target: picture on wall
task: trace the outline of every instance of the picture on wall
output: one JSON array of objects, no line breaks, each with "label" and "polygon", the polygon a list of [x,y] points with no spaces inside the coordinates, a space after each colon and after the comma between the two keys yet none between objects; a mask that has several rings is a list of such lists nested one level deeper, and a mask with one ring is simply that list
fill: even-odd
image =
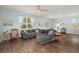
[{"label": "picture on wall", "polygon": [[8,19],[7,19],[3,21],[3,26],[13,26],[13,21]]}]

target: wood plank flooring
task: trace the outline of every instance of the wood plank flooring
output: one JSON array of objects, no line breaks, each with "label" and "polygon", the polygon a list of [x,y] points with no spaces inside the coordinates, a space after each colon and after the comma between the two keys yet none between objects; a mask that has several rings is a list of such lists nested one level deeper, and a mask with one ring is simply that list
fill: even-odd
[{"label": "wood plank flooring", "polygon": [[57,37],[56,41],[43,45],[40,45],[40,44],[36,42],[36,38],[23,40],[24,39],[20,39],[8,41],[1,43],[0,44],[0,53],[78,53],[79,51],[79,36],[75,35],[60,35],[62,36],[57,36]]}]

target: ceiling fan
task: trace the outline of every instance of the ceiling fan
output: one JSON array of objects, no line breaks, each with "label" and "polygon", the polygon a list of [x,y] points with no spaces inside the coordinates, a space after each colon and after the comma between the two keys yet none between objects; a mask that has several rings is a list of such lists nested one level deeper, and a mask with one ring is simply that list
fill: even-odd
[{"label": "ceiling fan", "polygon": [[37,5],[36,7],[37,11],[49,11],[46,9],[42,9],[40,5]]}]

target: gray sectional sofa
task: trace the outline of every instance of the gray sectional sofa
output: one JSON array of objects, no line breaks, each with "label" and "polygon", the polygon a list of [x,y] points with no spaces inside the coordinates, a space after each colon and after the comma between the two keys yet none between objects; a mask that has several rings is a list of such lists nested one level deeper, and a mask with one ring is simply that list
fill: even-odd
[{"label": "gray sectional sofa", "polygon": [[32,38],[36,36],[36,33],[33,31],[29,31],[29,32],[25,30],[21,30],[20,35],[21,33],[21,38],[23,39]]},{"label": "gray sectional sofa", "polygon": [[[48,35],[48,33],[43,33],[39,31],[36,35],[36,41],[41,44],[45,44],[51,42],[55,40],[55,36],[51,35]],[[45,30],[45,32],[46,32],[46,31]]]}]

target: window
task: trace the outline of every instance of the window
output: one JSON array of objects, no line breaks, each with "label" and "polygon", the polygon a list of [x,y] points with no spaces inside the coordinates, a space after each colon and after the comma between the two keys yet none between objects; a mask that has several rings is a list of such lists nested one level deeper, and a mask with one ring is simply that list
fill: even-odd
[{"label": "window", "polygon": [[72,21],[73,25],[75,22],[75,24],[79,24],[79,18],[75,18],[77,19],[73,19]]},{"label": "window", "polygon": [[21,16],[20,18],[20,22],[21,26],[20,27],[24,29],[25,28],[32,28],[33,26],[33,22],[34,20],[32,18],[28,17]]},{"label": "window", "polygon": [[74,28],[79,29],[79,18],[75,18],[77,19],[73,19],[72,22]]}]

